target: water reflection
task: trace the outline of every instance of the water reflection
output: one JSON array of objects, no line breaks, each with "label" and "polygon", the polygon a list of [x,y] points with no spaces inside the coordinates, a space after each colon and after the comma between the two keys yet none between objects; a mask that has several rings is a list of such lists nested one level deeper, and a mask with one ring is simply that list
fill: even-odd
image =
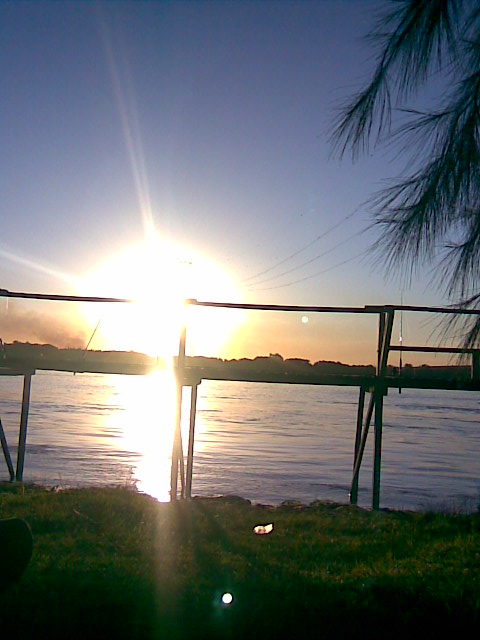
[{"label": "water reflection", "polygon": [[[196,495],[235,494],[265,503],[276,504],[288,499],[310,502],[318,498],[346,502],[350,483],[358,393],[357,389],[203,381],[198,390],[192,493]],[[133,484],[162,501],[169,500],[171,456],[175,407],[175,387],[172,373],[160,372],[148,377],[92,374],[73,374],[39,371],[33,380],[27,442],[24,481],[49,486],[96,486]],[[472,511],[478,509],[480,440],[478,425],[479,393],[416,391],[386,397],[382,463],[381,506],[396,508],[459,508]],[[0,381],[0,414],[11,453],[15,459],[21,405],[22,381],[5,375]],[[360,476],[360,506],[370,505],[371,481],[371,440]],[[183,393],[182,422],[184,452],[187,448],[190,395],[188,387]],[[0,451],[0,480],[8,480],[8,470]]]},{"label": "water reflection", "polygon": [[107,418],[108,426],[121,434],[123,450],[139,454],[134,461],[133,478],[138,489],[151,495],[161,501],[168,501],[170,497],[170,476],[175,410],[175,381],[172,371],[156,371],[147,376],[116,376],[111,400],[123,409],[115,412]]}]

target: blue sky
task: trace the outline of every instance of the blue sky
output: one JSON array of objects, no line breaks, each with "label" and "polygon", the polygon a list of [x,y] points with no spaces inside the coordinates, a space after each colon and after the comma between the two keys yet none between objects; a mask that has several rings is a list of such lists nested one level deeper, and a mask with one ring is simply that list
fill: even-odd
[{"label": "blue sky", "polygon": [[[232,278],[231,299],[262,303],[359,306],[400,303],[400,281],[386,279],[366,257],[375,232],[361,232],[371,220],[366,198],[404,167],[405,158],[394,158],[381,151],[356,163],[331,157],[328,136],[337,103],[367,78],[372,52],[363,38],[372,26],[375,13],[385,3],[367,0],[303,2],[4,2],[0,3],[0,142],[0,200],[2,224],[0,243],[0,288],[55,293],[74,293],[87,272],[129,247],[141,244],[152,226],[162,241],[175,247],[177,260],[194,271],[200,255]],[[407,304],[442,304],[442,294],[428,286],[427,271],[402,294]],[[119,282],[112,282],[112,290],[104,295],[120,295]]]}]

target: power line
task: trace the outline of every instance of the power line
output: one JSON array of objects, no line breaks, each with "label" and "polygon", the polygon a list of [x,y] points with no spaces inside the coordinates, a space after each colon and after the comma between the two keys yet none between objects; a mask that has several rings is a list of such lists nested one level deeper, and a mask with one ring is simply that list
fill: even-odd
[{"label": "power line", "polygon": [[311,279],[340,267],[357,259],[366,254],[365,250],[343,261],[332,266],[305,277],[286,283],[264,288],[254,289],[248,290],[254,292],[259,291],[267,291],[281,288],[285,288]]},{"label": "power line", "polygon": [[319,235],[307,244],[286,257],[275,263],[269,267],[253,275],[248,277],[241,282],[244,284],[268,273],[302,253],[322,239],[351,218],[357,212],[355,210],[343,218],[338,222],[324,232]]},{"label": "power line", "polygon": [[262,280],[253,283],[249,286],[255,286],[266,283],[292,273],[312,263],[333,252],[351,240],[365,233],[371,227],[366,227],[361,230],[341,241],[332,247],[308,260],[279,274],[271,276]]}]

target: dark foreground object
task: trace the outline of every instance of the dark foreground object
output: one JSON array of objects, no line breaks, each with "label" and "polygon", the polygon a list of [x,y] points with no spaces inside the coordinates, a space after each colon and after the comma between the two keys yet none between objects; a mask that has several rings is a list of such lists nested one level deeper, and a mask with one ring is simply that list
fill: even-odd
[{"label": "dark foreground object", "polygon": [[0,520],[0,593],[9,587],[22,575],[29,563],[32,555],[33,547],[33,541],[31,531],[28,525],[24,520],[16,518],[10,518],[12,519]]}]

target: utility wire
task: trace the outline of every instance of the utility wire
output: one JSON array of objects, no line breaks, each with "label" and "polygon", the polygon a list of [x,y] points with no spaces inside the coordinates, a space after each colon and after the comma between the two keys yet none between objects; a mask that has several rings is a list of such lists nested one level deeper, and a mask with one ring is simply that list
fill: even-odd
[{"label": "utility wire", "polygon": [[253,275],[248,277],[242,281],[242,284],[246,284],[250,281],[262,276],[268,273],[302,253],[332,232],[352,217],[357,212],[355,210],[343,218],[338,222],[324,232],[320,234],[307,244],[286,257],[275,263],[269,267]]},{"label": "utility wire", "polygon": [[268,277],[253,283],[249,286],[255,286],[266,283],[292,273],[312,263],[333,252],[337,249],[351,240],[365,233],[371,227],[366,227],[359,231],[319,254],[295,267],[293,267],[279,274]]},{"label": "utility wire", "polygon": [[259,291],[267,291],[281,288],[285,288],[311,279],[319,276],[340,267],[357,259],[365,255],[367,250],[365,250],[343,261],[332,266],[305,277],[292,281],[283,284],[275,285],[270,287],[255,289],[248,290],[254,292]]}]

